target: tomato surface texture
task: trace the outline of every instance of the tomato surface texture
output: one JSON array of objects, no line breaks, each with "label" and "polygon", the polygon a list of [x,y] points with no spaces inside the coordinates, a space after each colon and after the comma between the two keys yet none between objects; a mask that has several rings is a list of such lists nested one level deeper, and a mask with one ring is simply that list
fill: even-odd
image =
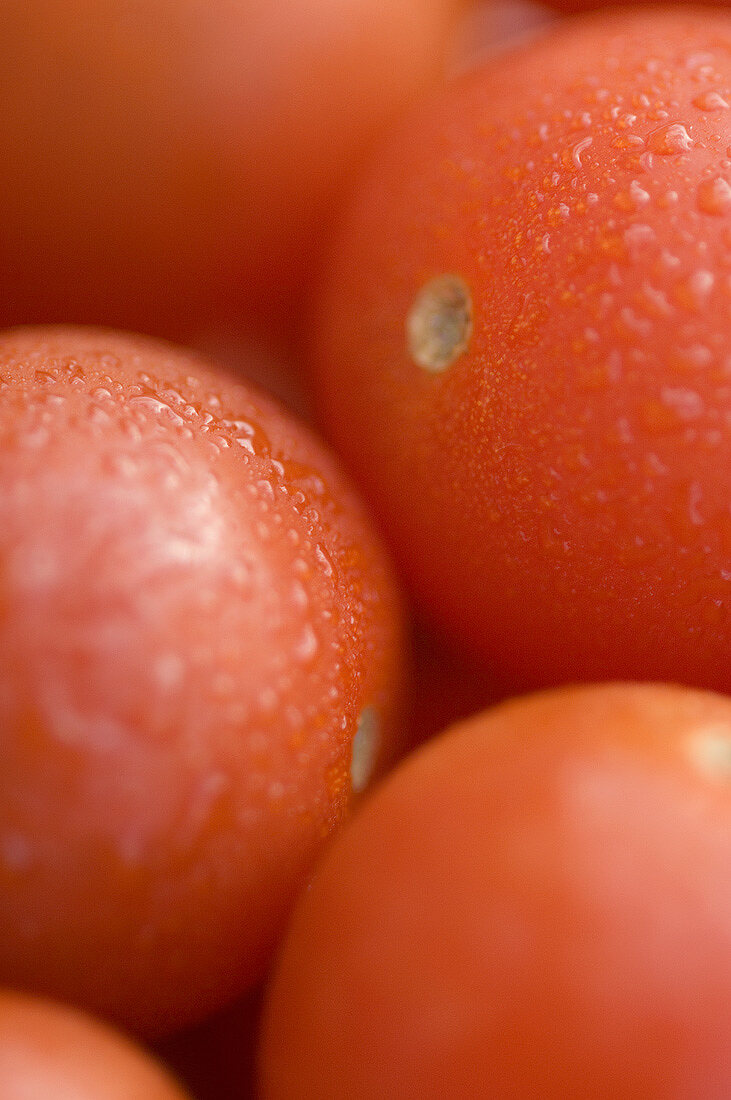
[{"label": "tomato surface texture", "polygon": [[159,343],[98,330],[26,329],[0,336],[0,786],[0,978],[9,984],[74,1001],[146,1034],[164,1033],[213,1011],[260,976],[288,908],[317,851],[352,799],[394,750],[392,715],[399,665],[399,612],[389,566],[335,462],[308,432],[274,403],[195,358]]},{"label": "tomato surface texture", "polygon": [[637,1100],[722,1100],[731,1086],[731,932],[728,916],[731,899],[731,699],[688,689],[647,685],[604,685],[566,689],[514,701],[458,726],[411,757],[385,781],[330,847],[294,916],[272,984],[262,1035],[262,1096],[267,1100],[372,1100],[399,1096],[406,1100],[460,1100],[586,1097]]},{"label": "tomato surface texture", "polygon": [[354,199],[327,275],[313,331],[313,357],[323,421],[378,511],[413,590],[424,608],[519,689],[575,680],[665,679],[730,689],[731,516],[728,487],[731,435],[731,15],[690,9],[682,11],[604,14],[561,24],[530,44],[484,65],[419,113],[382,153]]}]

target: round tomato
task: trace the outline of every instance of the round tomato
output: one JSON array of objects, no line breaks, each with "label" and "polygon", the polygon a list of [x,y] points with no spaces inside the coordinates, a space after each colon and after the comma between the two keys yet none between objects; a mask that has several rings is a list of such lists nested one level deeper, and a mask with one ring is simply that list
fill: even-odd
[{"label": "round tomato", "polygon": [[0,1094],[4,1100],[150,1100],[185,1100],[184,1093],[152,1058],[102,1024],[66,1007],[7,992],[0,992]]},{"label": "round tomato", "polygon": [[726,1097],[731,1087],[731,878],[731,699],[681,688],[643,685],[606,685],[561,690],[512,702],[466,722],[413,756],[384,782],[331,847],[297,908],[278,964],[265,1013],[261,1066],[263,1100],[378,1100],[385,1096],[417,1100],[593,1097],[597,1100],[685,1100]]},{"label": "round tomato", "polygon": [[375,136],[426,87],[439,78],[452,24],[468,0],[286,0],[286,4],[269,0],[73,0],[4,0],[0,14],[0,142],[12,151],[0,176],[0,322],[94,322],[193,339],[199,327],[221,317],[275,313],[307,280],[334,198]]},{"label": "round tomato", "polygon": [[614,678],[670,680],[731,690],[731,515],[728,474],[731,448],[731,14],[688,12],[625,13],[563,23],[539,40],[485,64],[422,111],[383,153],[359,189],[332,260],[315,322],[313,355],[323,420],[378,512],[421,606],[516,686]]},{"label": "round tomato", "polygon": [[356,794],[395,751],[393,715],[399,664],[399,610],[388,564],[336,465],[307,431],[267,398],[220,375],[193,357],[156,342],[100,331],[28,329],[0,337],[0,825],[0,979],[12,985],[76,1002],[144,1033],[162,1033],[210,1013],[260,976],[291,901],[305,880],[314,855]]}]

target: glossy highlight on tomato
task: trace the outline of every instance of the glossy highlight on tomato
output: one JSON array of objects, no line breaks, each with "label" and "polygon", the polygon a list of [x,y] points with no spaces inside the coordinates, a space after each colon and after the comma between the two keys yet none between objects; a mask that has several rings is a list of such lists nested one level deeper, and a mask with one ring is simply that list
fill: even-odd
[{"label": "glossy highlight on tomato", "polygon": [[0,979],[8,984],[76,1002],[143,1034],[166,1033],[211,1013],[260,977],[287,912],[318,851],[353,799],[397,751],[396,708],[400,665],[400,610],[389,565],[336,463],[308,431],[271,400],[188,354],[150,340],[96,330],[39,328],[9,331],[0,337],[0,722],[4,763],[0,771]]},{"label": "glossy highlight on tomato", "polygon": [[692,9],[598,15],[557,24],[539,39],[482,65],[416,114],[383,151],[358,190],[331,261],[314,324],[313,357],[323,422],[379,515],[410,586],[424,610],[517,689],[569,681],[619,678],[673,680],[724,690],[731,689],[731,514],[728,490],[731,442],[731,14]]},{"label": "glossy highlight on tomato", "polygon": [[295,912],[270,988],[261,1048],[261,1100],[376,1100],[390,1096],[409,1100],[461,1100],[590,1097],[600,1100],[689,1100],[700,1096],[722,1100],[731,1084],[731,879],[731,699],[677,687],[620,684],[564,689],[512,701],[456,727],[405,761],[376,791],[330,847]]},{"label": "glossy highlight on tomato", "polygon": [[2,990],[0,994],[0,1094],[4,1100],[146,1100],[186,1100],[186,1094],[154,1060],[121,1035],[99,1022],[67,1007]]}]

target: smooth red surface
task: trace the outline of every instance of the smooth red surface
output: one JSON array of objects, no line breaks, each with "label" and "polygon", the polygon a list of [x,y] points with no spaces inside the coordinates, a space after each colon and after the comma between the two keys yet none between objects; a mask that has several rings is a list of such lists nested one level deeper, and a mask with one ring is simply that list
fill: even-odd
[{"label": "smooth red surface", "polygon": [[264,317],[272,325],[287,326],[287,304],[302,295],[324,241],[335,201],[367,149],[394,118],[440,78],[454,23],[467,0],[286,0],[3,0],[0,13],[0,143],[10,151],[0,178],[0,323],[100,323],[193,340],[199,329],[223,318]]},{"label": "smooth red surface", "polygon": [[[323,422],[375,507],[412,589],[425,610],[518,689],[567,681],[615,678],[672,680],[731,690],[731,519],[727,477],[731,461],[731,14],[689,9],[672,12],[607,14],[557,25],[534,43],[489,62],[424,109],[393,139],[362,183],[335,250],[314,327],[313,352]],[[406,342],[406,320],[422,286],[439,274],[458,274],[471,289],[475,324],[467,351],[442,374],[431,374],[411,360]]]},{"label": "smooth red surface", "polygon": [[8,992],[0,992],[0,1094],[4,1100],[185,1100],[186,1094],[151,1057],[101,1023],[66,1007]]},{"label": "smooth red surface", "polygon": [[261,1062],[263,1100],[483,1099],[592,1097],[598,1100],[723,1100],[731,1086],[731,880],[731,699],[664,685],[606,685],[561,690],[507,703],[456,728],[412,757],[384,782],[330,848],[295,913],[276,971],[265,1016]]},{"label": "smooth red surface", "polygon": [[314,856],[350,804],[353,739],[364,711],[380,739],[372,763],[376,772],[397,752],[393,716],[400,663],[399,607],[387,561],[334,461],[308,431],[267,398],[168,345],[99,330],[27,329],[0,336],[0,725],[4,747],[0,778],[0,981],[77,1002],[143,1033],[160,1034],[205,1016],[260,977],[291,901],[305,880]]}]

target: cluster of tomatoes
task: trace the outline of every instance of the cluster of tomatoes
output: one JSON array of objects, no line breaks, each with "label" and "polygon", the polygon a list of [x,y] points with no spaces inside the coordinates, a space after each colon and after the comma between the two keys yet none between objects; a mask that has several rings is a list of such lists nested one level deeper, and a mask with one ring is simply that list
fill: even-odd
[{"label": "cluster of tomatoes", "polygon": [[[259,1094],[265,1100],[726,1100],[731,1094],[731,9],[691,7],[612,9],[568,18],[513,3],[479,9],[468,0],[145,0],[1,0],[0,321],[0,464],[0,1097],[4,1100],[233,1100]],[[522,35],[497,48],[506,25]]]}]

